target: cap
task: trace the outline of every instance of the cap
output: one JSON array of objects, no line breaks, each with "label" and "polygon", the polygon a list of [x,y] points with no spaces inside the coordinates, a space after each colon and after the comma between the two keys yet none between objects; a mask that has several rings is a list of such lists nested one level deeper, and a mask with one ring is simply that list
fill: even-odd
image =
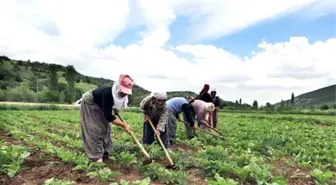
[{"label": "cap", "polygon": [[129,75],[123,74],[121,75],[120,76],[119,81],[121,93],[122,92],[126,94],[131,95],[132,93],[133,84],[133,80]]}]

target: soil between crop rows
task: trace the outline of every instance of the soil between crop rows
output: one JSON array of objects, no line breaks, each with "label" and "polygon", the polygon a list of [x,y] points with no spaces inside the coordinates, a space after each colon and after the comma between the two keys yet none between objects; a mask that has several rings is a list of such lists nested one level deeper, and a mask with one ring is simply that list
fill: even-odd
[{"label": "soil between crop rows", "polygon": [[[0,173],[0,184],[3,185],[43,185],[44,181],[50,178],[57,178],[63,180],[73,181],[79,185],[87,184],[94,185],[107,185],[112,182],[101,182],[97,179],[88,177],[85,172],[77,171],[73,171],[74,166],[66,163],[57,158],[44,153],[39,151],[30,151],[31,153],[24,161],[24,162],[21,166],[21,170],[15,177],[11,178],[6,174]],[[119,182],[122,178],[128,181],[140,180],[144,178],[137,173],[131,169],[127,170],[117,168],[113,163],[106,164],[113,170],[117,170],[121,172],[121,175],[120,175],[114,179]],[[0,130],[0,139],[5,141],[6,143],[14,145],[21,145],[26,146],[20,141],[14,139],[10,137],[4,132]],[[154,185],[161,185],[163,184],[157,181],[152,181],[151,184]]]}]

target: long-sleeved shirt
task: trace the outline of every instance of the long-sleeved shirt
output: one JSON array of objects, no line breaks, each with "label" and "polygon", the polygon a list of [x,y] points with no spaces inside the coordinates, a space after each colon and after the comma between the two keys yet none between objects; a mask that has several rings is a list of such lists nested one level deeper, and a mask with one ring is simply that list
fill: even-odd
[{"label": "long-sleeved shirt", "polygon": [[149,95],[143,99],[140,103],[140,109],[144,111],[145,114],[149,115],[151,120],[158,120],[157,129],[164,133],[165,129],[166,124],[167,126],[169,116],[168,111],[167,105],[166,103],[163,105],[159,107],[158,107],[154,104],[151,101],[152,97]]},{"label": "long-sleeved shirt", "polygon": [[193,115],[190,109],[188,109],[188,101],[183,97],[175,97],[170,99],[166,102],[167,104],[168,110],[174,114],[177,119],[179,118],[179,115],[182,111],[185,116],[187,120],[187,121],[193,128],[194,124]]},{"label": "long-sleeved shirt", "polygon": [[107,121],[112,122],[117,118],[112,114],[112,108],[114,104],[114,102],[112,94],[111,87],[98,87],[92,91],[92,95],[95,103],[100,107]]},{"label": "long-sleeved shirt", "polygon": [[195,110],[196,115],[196,119],[199,121],[203,121],[205,120],[206,112],[205,106],[205,102],[201,100],[194,100],[194,102],[192,104]]}]

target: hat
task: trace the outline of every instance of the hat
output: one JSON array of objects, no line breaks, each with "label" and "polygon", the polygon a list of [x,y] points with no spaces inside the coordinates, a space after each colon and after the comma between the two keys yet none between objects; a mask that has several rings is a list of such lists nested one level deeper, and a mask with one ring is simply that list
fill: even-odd
[{"label": "hat", "polygon": [[210,88],[209,84],[205,84],[204,87],[205,88]]},{"label": "hat", "polygon": [[119,80],[121,93],[122,92],[126,94],[131,95],[132,93],[133,84],[133,80],[129,75],[123,74],[121,76],[120,74]]}]

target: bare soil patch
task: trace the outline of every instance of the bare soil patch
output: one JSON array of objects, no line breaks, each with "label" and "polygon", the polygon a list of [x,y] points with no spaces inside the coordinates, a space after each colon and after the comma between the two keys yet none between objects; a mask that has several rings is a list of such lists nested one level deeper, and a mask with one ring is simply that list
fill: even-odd
[{"label": "bare soil patch", "polygon": [[[39,151],[33,151],[25,160],[21,166],[21,170],[15,177],[11,178],[6,174],[0,173],[0,184],[3,185],[43,185],[44,181],[50,178],[57,178],[63,180],[71,181],[76,182],[73,184],[85,185],[83,184],[98,185],[107,185],[112,182],[101,182],[97,179],[88,177],[85,172],[77,171],[73,171],[74,166],[70,164],[66,163],[62,161],[56,157],[49,155]],[[133,169],[119,168],[113,163],[110,162],[106,165],[113,170],[119,171],[122,173],[114,179],[118,183],[122,178],[128,181],[132,181],[144,179],[138,172]],[[16,140],[12,138],[2,131],[0,131],[0,139],[6,141],[6,143],[11,144],[24,145],[20,140]],[[157,185],[163,185],[160,181],[154,181],[150,184]]]},{"label": "bare soil patch", "polygon": [[311,176],[311,170],[307,168],[303,168],[305,169],[298,167],[295,163],[293,166],[289,166],[283,161],[285,160],[279,160],[272,163],[272,165],[276,168],[272,171],[273,175],[281,175],[280,172],[283,174],[287,181],[288,185],[311,185],[315,184],[313,179]]}]

